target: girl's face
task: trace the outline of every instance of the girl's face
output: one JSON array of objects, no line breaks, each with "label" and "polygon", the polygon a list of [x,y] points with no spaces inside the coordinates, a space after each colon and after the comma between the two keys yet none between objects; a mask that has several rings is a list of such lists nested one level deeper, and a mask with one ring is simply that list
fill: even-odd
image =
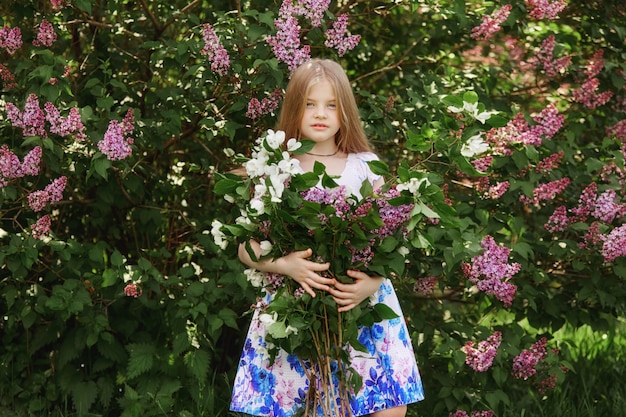
[{"label": "girl's face", "polygon": [[304,111],[300,124],[300,132],[303,139],[309,139],[316,142],[314,149],[320,150],[324,149],[332,151],[336,149],[335,140],[335,136],[340,128],[340,121],[339,112],[337,108],[337,102],[333,86],[328,80],[322,80],[309,88]]}]

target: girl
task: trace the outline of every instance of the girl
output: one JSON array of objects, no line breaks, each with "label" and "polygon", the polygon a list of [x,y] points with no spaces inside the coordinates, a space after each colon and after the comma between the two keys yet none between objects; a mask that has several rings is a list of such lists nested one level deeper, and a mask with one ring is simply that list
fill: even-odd
[{"label": "girl", "polygon": [[[399,317],[359,329],[359,341],[368,348],[368,355],[361,352],[351,352],[351,364],[363,378],[363,385],[351,402],[353,416],[369,415],[373,417],[402,417],[406,415],[406,405],[424,399],[423,390],[410,339],[394,289],[388,278],[372,277],[361,271],[353,270],[346,272],[355,281],[347,285],[319,275],[331,265],[311,261],[312,250],[296,251],[280,258],[253,261],[242,244],[239,250],[239,257],[244,264],[259,271],[277,273],[290,277],[315,298],[315,290],[327,291],[335,300],[340,311],[348,311],[368,298],[385,303],[395,311]],[[378,158],[372,151],[361,123],[355,99],[348,78],[339,64],[328,60],[311,60],[301,66],[294,72],[287,88],[279,121],[279,130],[284,130],[287,138],[310,139],[316,143],[310,152],[297,157],[303,171],[311,171],[316,160],[323,163],[328,174],[334,176],[337,183],[346,186],[351,193],[357,196],[364,180],[369,180],[376,190],[384,180],[371,172],[366,162]],[[283,350],[271,366],[265,345],[265,331],[256,311],[253,317],[239,364],[233,390],[231,409],[245,414],[270,417],[291,416],[297,413],[308,384],[306,376],[296,368]],[[257,242],[250,242],[258,255],[262,252]]]}]

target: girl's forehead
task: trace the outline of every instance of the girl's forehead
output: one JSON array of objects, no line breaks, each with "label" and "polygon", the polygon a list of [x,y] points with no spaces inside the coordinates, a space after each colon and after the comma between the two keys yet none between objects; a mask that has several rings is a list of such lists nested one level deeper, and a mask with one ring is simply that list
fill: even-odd
[{"label": "girl's forehead", "polygon": [[314,95],[319,94],[330,95],[335,96],[335,87],[332,82],[325,78],[319,78],[321,79],[314,80],[308,87],[307,91],[307,95]]}]

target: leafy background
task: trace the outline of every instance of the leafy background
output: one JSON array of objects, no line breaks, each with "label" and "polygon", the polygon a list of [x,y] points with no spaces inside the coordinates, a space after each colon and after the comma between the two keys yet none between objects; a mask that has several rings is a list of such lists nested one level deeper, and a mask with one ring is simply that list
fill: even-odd
[{"label": "leafy background", "polygon": [[[7,415],[207,416],[227,415],[230,387],[254,297],[237,260],[221,254],[209,233],[213,218],[229,218],[231,206],[212,192],[215,174],[233,168],[224,148],[245,152],[260,132],[275,125],[275,112],[251,120],[246,115],[249,100],[263,98],[286,85],[290,74],[286,64],[277,60],[264,38],[274,33],[279,1],[68,1],[58,10],[49,1],[6,1],[0,5],[1,27],[21,27],[24,44],[14,55],[1,50],[2,64],[13,73],[17,86],[0,91],[0,141],[21,158],[37,144],[43,148],[41,175],[13,181],[0,190],[0,410]],[[624,159],[619,138],[608,137],[606,129],[624,119],[626,13],[622,1],[570,1],[556,19],[531,19],[527,1],[511,0],[511,15],[490,41],[473,40],[470,30],[506,2],[446,0],[352,1],[332,2],[320,28],[301,18],[303,44],[311,45],[312,55],[340,60],[353,81],[366,129],[380,156],[394,168],[402,162],[440,177],[456,214],[445,219],[455,227],[431,226],[432,248],[415,255],[409,276],[395,282],[409,324],[428,399],[409,408],[409,415],[446,415],[457,410],[492,410],[498,415],[618,415],[623,408],[624,308],[626,260],[606,263],[596,247],[585,251],[578,246],[591,225],[582,221],[560,234],[550,234],[542,227],[557,206],[576,207],[581,192],[591,181],[616,192],[618,203],[624,203]],[[448,109],[444,97],[461,99],[470,90],[487,110],[500,112],[503,124],[521,112],[527,119],[553,102],[565,117],[564,128],[539,146],[518,146],[511,156],[496,156],[488,178],[511,181],[511,188],[498,199],[485,199],[474,187],[479,176],[459,151],[464,139],[491,126],[457,118]],[[479,242],[488,234],[512,250],[510,259],[522,265],[514,280],[519,289],[512,307],[474,290],[459,266],[480,253]],[[73,107],[79,108],[88,139],[78,144],[70,137],[26,137],[6,117],[6,102],[22,108],[29,93],[55,104],[64,115]],[[556,389],[541,395],[531,381],[511,379],[511,359],[544,335],[560,353],[549,368],[559,375]],[[62,175],[69,179],[61,202],[46,210],[53,218],[50,239],[36,240],[28,232],[38,215],[29,209],[25,197]],[[136,112],[133,155],[121,161],[110,161],[96,148],[111,120],[121,120],[130,107]],[[571,92],[582,85],[586,64],[601,49],[605,63],[598,76],[599,90],[614,92],[611,101],[592,110],[573,100]],[[467,340],[483,340],[497,329],[504,337],[493,367],[479,374],[467,366],[461,348]],[[341,13],[349,13],[349,32],[362,36],[359,45],[342,57],[324,45],[324,32]],[[529,65],[547,36],[555,35],[557,56],[571,56],[571,66],[553,77]],[[214,73],[203,51],[202,26],[211,24],[232,61],[226,76]],[[530,207],[519,202],[542,182],[569,177],[572,184],[554,200]],[[31,45],[42,17],[52,22],[59,39],[49,48]],[[543,178],[526,169],[559,150],[565,152],[561,165]],[[413,291],[416,279],[437,276],[437,289],[427,296]],[[123,295],[128,280],[139,282],[143,294],[138,299]],[[622,216],[603,226],[606,232],[623,224]],[[601,175],[606,166],[617,167],[609,177]],[[63,77],[66,65],[73,71]]]}]

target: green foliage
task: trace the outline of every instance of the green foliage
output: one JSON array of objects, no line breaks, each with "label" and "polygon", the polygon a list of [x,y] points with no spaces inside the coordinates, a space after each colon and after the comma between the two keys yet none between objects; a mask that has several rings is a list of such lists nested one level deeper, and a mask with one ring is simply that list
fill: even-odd
[{"label": "green foliage", "polygon": [[[276,1],[149,2],[67,2],[58,10],[49,2],[11,0],[0,5],[0,27],[21,28],[24,44],[12,54],[0,47],[3,79],[0,94],[0,142],[21,160],[38,145],[43,150],[38,174],[9,179],[0,191],[0,408],[32,415],[226,415],[233,376],[254,297],[237,259],[223,255],[210,235],[212,219],[236,218],[236,210],[211,191],[217,178],[228,178],[232,152],[247,153],[253,140],[276,123],[277,109],[253,119],[246,116],[249,100],[268,98],[287,84],[289,69],[275,57],[264,37],[274,34],[280,2]],[[434,211],[441,217],[414,246],[422,250],[408,266],[409,275],[394,281],[411,331],[426,390],[426,401],[409,407],[409,415],[446,415],[457,410],[493,410],[498,416],[523,415],[512,411],[524,406],[529,415],[565,415],[623,398],[625,393],[585,369],[578,343],[559,336],[559,330],[584,328],[614,336],[624,312],[626,261],[622,255],[609,262],[602,254],[602,242],[590,240],[596,227],[604,237],[624,224],[623,212],[612,220],[582,219],[553,234],[543,227],[559,206],[575,209],[584,190],[595,182],[598,195],[613,189],[615,204],[624,204],[624,138],[610,129],[624,120],[626,17],[621,1],[570,2],[556,19],[533,19],[526,1],[513,1],[510,15],[489,41],[477,41],[470,36],[482,17],[501,7],[500,3],[456,0],[334,2],[318,28],[301,18],[303,44],[312,45],[312,55],[340,60],[353,81],[366,130],[383,160],[392,168],[387,177],[424,173],[440,189],[452,205],[422,206],[424,215]],[[477,171],[467,145],[476,134],[485,137],[515,119],[537,127],[536,116],[550,103],[564,116],[563,127],[541,143],[512,143],[510,153],[492,152],[494,161],[486,172]],[[511,280],[518,288],[511,307],[479,290],[463,274],[460,266],[482,253],[480,243],[487,234],[511,250],[509,260],[522,266]],[[29,94],[35,94],[41,106],[50,101],[64,118],[76,108],[86,129],[84,141],[54,133],[28,136],[8,118],[8,102],[23,110]],[[560,353],[545,362],[557,380],[557,388],[540,396],[532,382],[511,378],[511,359],[544,335]],[[110,161],[98,146],[112,120],[121,122],[129,109],[134,109],[132,156]],[[495,331],[502,331],[502,344],[491,368],[479,374],[466,365],[462,348],[467,341],[484,340]],[[362,36],[359,45],[342,57],[324,45],[324,32],[339,14],[350,14],[349,31]],[[589,76],[589,65],[598,50],[603,52],[596,93],[613,92],[609,102],[589,107],[573,96]],[[230,57],[230,68],[224,77],[215,72],[203,51],[203,24],[210,24]],[[68,180],[60,202],[34,212],[27,197],[64,175]],[[553,59],[570,56],[571,64],[551,76],[536,58],[548,36],[556,38]],[[553,198],[524,204],[519,197],[533,198],[537,186],[568,177],[571,183]],[[58,39],[49,47],[32,45],[43,18],[53,24]],[[580,368],[589,372],[587,385],[568,393],[568,382]],[[45,215],[51,215],[51,232],[39,240],[31,227]],[[436,290],[427,294],[413,291],[417,280],[437,276]],[[483,187],[509,181],[509,189],[496,199],[486,197]],[[547,157],[562,151],[561,162],[550,170],[536,170]],[[616,372],[612,364],[595,355],[599,371]],[[596,383],[615,396],[600,398],[590,392]],[[582,391],[590,403],[567,406]],[[130,283],[142,294],[135,298],[124,293]],[[8,178],[3,165],[0,180]]]}]

